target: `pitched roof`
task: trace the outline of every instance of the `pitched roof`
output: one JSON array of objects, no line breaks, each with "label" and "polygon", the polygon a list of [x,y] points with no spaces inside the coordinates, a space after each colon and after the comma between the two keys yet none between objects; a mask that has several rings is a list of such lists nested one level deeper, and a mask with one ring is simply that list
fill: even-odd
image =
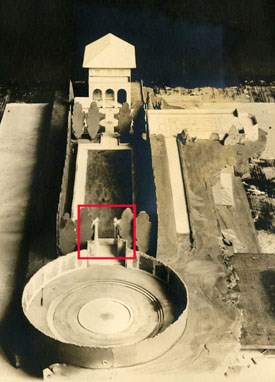
[{"label": "pitched roof", "polygon": [[135,51],[135,47],[114,35],[110,33],[97,40],[85,46],[85,50],[83,64],[84,68],[136,68]]}]

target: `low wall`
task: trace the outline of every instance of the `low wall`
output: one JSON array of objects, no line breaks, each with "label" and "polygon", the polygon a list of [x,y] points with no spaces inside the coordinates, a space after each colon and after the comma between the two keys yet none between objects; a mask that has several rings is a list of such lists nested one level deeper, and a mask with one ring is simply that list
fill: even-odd
[{"label": "low wall", "polygon": [[169,166],[166,148],[165,139],[162,135],[152,135],[150,138],[151,151],[152,155],[152,163],[154,180],[156,191],[156,198],[158,221],[157,252],[157,256],[160,260],[171,261],[177,257],[178,250],[177,239],[176,224],[174,211],[172,190],[170,176]]},{"label": "low wall", "polygon": [[57,216],[56,217],[56,226],[57,244],[57,248],[60,253],[59,236],[60,226],[61,220],[65,212],[69,212],[70,214],[70,210],[72,199],[74,178],[75,170],[75,166],[77,150],[77,145],[71,141],[72,126],[71,117],[71,110],[69,110],[68,117],[67,142],[66,151],[66,155],[64,165],[62,181],[59,200]]}]

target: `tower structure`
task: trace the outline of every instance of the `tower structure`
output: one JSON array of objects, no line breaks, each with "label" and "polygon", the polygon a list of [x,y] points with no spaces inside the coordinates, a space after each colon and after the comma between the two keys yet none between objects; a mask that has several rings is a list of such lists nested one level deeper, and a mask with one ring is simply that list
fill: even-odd
[{"label": "tower structure", "polygon": [[136,68],[135,47],[127,42],[110,33],[87,45],[85,48],[83,67],[89,69],[89,97],[90,101],[95,101],[104,107],[115,107],[118,103],[121,104],[127,102],[130,106],[131,102],[131,69]]}]

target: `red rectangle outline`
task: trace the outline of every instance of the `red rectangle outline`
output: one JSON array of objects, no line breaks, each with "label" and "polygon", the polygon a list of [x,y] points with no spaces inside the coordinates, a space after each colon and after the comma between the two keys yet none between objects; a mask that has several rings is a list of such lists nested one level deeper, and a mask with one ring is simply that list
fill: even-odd
[{"label": "red rectangle outline", "polygon": [[[136,204],[78,204],[77,207],[77,259],[80,260],[132,260],[136,260]],[[80,209],[84,207],[89,208],[132,208],[133,214],[133,256],[129,257],[125,256],[109,257],[81,257],[80,254]]]}]

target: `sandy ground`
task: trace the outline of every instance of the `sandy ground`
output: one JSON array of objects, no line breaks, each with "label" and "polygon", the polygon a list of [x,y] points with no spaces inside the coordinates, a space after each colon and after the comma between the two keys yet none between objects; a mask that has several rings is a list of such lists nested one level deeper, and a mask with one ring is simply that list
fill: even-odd
[{"label": "sandy ground", "polygon": [[[216,205],[213,201],[212,186],[216,184],[221,170],[226,166],[233,166],[240,171],[241,169],[243,160],[253,155],[264,147],[264,134],[262,134],[263,142],[253,143],[248,142],[244,145],[224,146],[219,143],[205,140],[200,140],[196,143],[185,146],[182,146],[182,154],[185,182],[190,208],[190,220],[194,238],[196,242],[196,255],[201,250],[208,251],[211,257],[215,258],[220,252],[219,243],[219,237],[221,237],[221,229],[230,229],[234,231],[236,236],[242,244],[243,251],[252,253],[259,251],[259,247],[253,221],[245,192],[239,179],[234,178],[233,185],[233,191],[235,206],[226,206]],[[211,161],[211,157],[215,157],[215,161]]]},{"label": "sandy ground", "polygon": [[262,253],[275,253],[275,235],[266,231],[262,230],[258,231],[258,238]]}]

